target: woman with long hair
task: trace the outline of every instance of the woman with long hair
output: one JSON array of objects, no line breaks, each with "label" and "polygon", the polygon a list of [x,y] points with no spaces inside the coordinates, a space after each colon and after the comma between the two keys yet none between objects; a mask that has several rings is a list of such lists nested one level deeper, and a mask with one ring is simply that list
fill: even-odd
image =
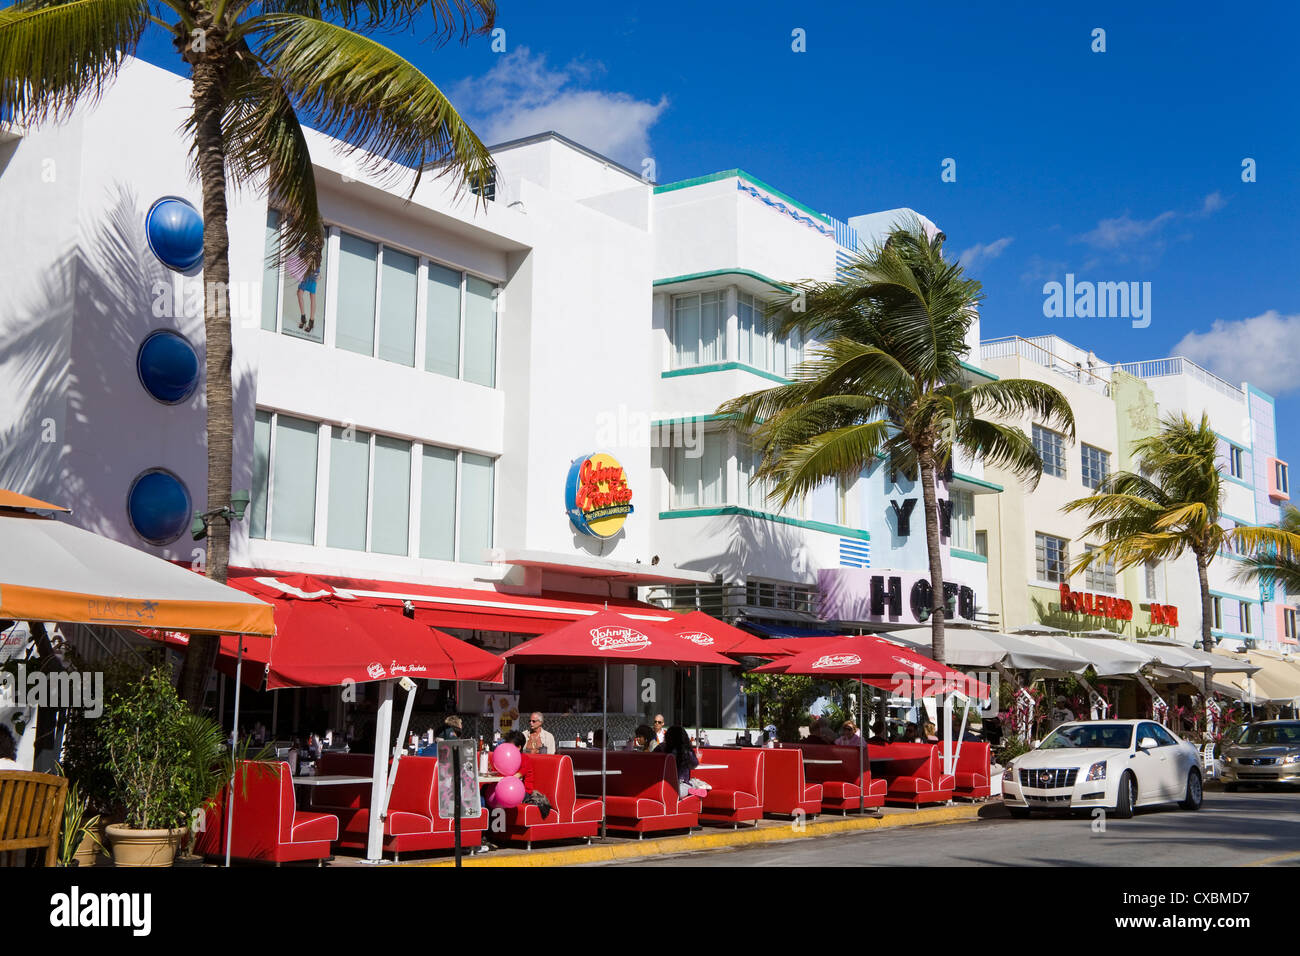
[{"label": "woman with long hair", "polygon": [[675,725],[667,729],[664,741],[655,748],[654,752],[666,753],[674,757],[679,779],[679,797],[686,797],[690,789],[691,773],[698,764],[699,759],[692,745],[687,731],[681,726]]}]

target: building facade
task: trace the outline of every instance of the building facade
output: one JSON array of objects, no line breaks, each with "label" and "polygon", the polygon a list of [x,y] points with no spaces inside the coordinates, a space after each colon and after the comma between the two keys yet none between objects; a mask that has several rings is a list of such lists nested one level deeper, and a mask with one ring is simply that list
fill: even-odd
[{"label": "building facade", "polygon": [[[1200,640],[1201,602],[1198,577],[1192,556],[1118,571],[1112,566],[1098,566],[1074,577],[1067,571],[1081,550],[1098,546],[1082,533],[1091,520],[1083,513],[1066,514],[1064,504],[1092,493],[1111,471],[1138,469],[1132,450],[1134,441],[1157,432],[1161,418],[1182,413],[1197,422],[1204,413],[1219,437],[1219,465],[1224,487],[1222,510],[1224,524],[1275,524],[1288,497],[1287,463],[1278,458],[1272,398],[1248,383],[1236,387],[1184,358],[1111,364],[1056,336],[998,338],[981,344],[985,367],[998,375],[1035,378],[1060,388],[1074,410],[1076,441],[1027,418],[1019,423],[1032,438],[1044,462],[1043,478],[1034,489],[992,470],[991,478],[1005,484],[1005,493],[977,504],[977,532],[987,536],[990,565],[990,602],[1009,629],[1037,622],[1074,631],[1100,629],[1131,639],[1173,640],[1192,645]],[[1295,600],[1283,592],[1236,580],[1243,556],[1224,551],[1209,568],[1216,639],[1279,650],[1295,643]]]},{"label": "building facade", "polygon": [[[359,170],[328,137],[308,130],[327,237],[319,276],[304,276],[293,254],[276,264],[281,213],[253,191],[229,195],[234,404],[233,488],[250,492],[247,517],[233,526],[231,574],[309,573],[379,601],[411,604],[416,618],[496,650],[609,605],[649,621],[691,606],[770,630],[920,624],[907,597],[927,568],[918,489],[877,465],[846,487],[828,487],[784,509],[751,480],[754,457],[716,414],[723,400],[787,380],[809,344],[775,336],[767,325],[768,301],[794,279],[834,277],[838,265],[896,221],[898,209],[840,223],[738,170],[661,187],[553,132],[494,147],[498,171],[491,199],[464,195],[428,174],[412,196]],[[0,202],[27,226],[0,234],[0,256],[13,280],[0,310],[1,368],[10,384],[1,412],[0,485],[74,506],[73,521],[166,559],[202,567],[204,545],[188,535],[192,514],[226,504],[206,501],[206,411],[202,384],[204,287],[196,265],[167,258],[201,206],[179,126],[190,106],[188,81],[132,60],[100,102],[57,127],[6,131],[0,146]],[[632,717],[660,711],[720,728],[745,725],[738,670],[692,675],[624,668],[611,677],[610,709]],[[997,492],[976,463],[959,462],[945,485],[944,562],[959,623],[987,619],[986,559],[975,545],[975,500]],[[507,686],[430,687],[418,706],[481,713],[506,690],[521,707],[561,715],[599,709],[596,668],[508,668]],[[296,724],[337,720],[305,702]],[[693,714],[694,680],[703,682],[705,712]],[[972,331],[972,377],[979,369],[977,325]]]}]

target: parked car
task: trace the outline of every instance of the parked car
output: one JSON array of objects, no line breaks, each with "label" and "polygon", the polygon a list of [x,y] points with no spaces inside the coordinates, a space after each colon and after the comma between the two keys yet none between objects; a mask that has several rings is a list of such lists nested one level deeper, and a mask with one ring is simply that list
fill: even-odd
[{"label": "parked car", "polygon": [[1221,778],[1227,791],[1236,791],[1241,784],[1300,784],[1300,720],[1273,720],[1250,723],[1230,742],[1226,742],[1221,749]]},{"label": "parked car", "polygon": [[1028,817],[1032,810],[1105,808],[1119,818],[1130,818],[1135,808],[1173,802],[1188,811],[1200,808],[1203,792],[1203,774],[1198,749],[1153,720],[1072,721],[1058,726],[1035,749],[1014,759],[1002,774],[1003,800],[1013,817]]}]

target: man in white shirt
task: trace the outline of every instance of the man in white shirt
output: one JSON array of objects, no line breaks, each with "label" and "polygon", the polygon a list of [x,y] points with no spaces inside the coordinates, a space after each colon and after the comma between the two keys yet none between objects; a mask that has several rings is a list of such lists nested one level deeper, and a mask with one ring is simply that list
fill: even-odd
[{"label": "man in white shirt", "polygon": [[653,728],[657,744],[662,744],[665,738],[666,728],[665,720],[662,714],[656,714],[653,723]]},{"label": "man in white shirt", "polygon": [[528,729],[525,733],[525,741],[524,752],[530,754],[556,754],[557,750],[555,738],[551,733],[543,729],[543,718],[541,713],[533,712],[530,716]]}]

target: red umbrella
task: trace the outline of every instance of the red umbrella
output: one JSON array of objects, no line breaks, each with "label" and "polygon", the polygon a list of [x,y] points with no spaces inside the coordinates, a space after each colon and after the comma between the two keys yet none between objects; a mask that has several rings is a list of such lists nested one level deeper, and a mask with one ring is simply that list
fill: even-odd
[{"label": "red umbrella", "polygon": [[[959,690],[970,696],[983,698],[989,695],[988,687],[975,679],[914,651],[873,635],[845,636],[832,641],[820,642],[820,646],[755,668],[752,672],[794,674],[856,679],[863,683],[889,690],[904,696],[919,697]],[[859,701],[859,780],[865,761],[865,741],[861,734],[861,699]],[[865,794],[860,792],[860,813],[864,807]]]},{"label": "red umbrella", "polygon": [[735,657],[750,656],[779,657],[792,652],[783,648],[783,643],[777,639],[763,638],[742,630],[699,611],[693,611],[660,626],[691,642],[719,653]]},{"label": "red umbrella", "polygon": [[[602,611],[583,620],[573,622],[546,634],[533,638],[502,655],[514,662],[527,662],[543,664],[569,664],[579,660],[602,661],[604,674],[602,697],[602,739],[608,744],[607,724],[608,662],[679,665],[684,664],[719,664],[732,666],[733,662],[706,647],[672,633],[663,627],[643,621],[635,621],[613,611]],[[602,746],[602,807],[606,796],[606,749]],[[602,813],[602,840],[605,835],[605,821]]]}]

